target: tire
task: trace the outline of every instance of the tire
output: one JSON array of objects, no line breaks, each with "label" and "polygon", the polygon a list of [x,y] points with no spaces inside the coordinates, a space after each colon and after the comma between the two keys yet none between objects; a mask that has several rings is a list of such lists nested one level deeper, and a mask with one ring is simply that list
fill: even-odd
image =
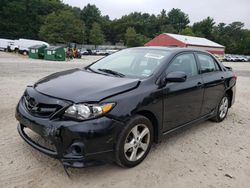
[{"label": "tire", "polygon": [[146,157],[150,150],[153,140],[153,127],[151,121],[147,118],[143,116],[139,115],[137,115],[131,119],[124,128],[119,136],[116,146],[116,162],[119,166],[131,168],[141,163]]},{"label": "tire", "polygon": [[216,109],[216,114],[214,118],[212,118],[213,121],[218,122],[222,122],[226,117],[228,112],[229,106],[229,98],[227,94],[225,94],[220,101]]}]

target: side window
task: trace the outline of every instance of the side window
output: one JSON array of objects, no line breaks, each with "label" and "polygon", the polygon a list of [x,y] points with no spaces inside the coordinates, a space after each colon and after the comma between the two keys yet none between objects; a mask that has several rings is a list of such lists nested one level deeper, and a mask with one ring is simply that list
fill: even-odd
[{"label": "side window", "polygon": [[188,77],[194,76],[198,74],[198,71],[195,58],[193,54],[191,53],[186,53],[178,56],[173,60],[168,68],[167,67],[166,73],[168,73],[176,71],[180,71],[184,72],[187,76]]},{"label": "side window", "polygon": [[197,54],[201,67],[201,72],[204,73],[219,71],[220,69],[218,65],[215,61],[210,55],[202,54]]}]

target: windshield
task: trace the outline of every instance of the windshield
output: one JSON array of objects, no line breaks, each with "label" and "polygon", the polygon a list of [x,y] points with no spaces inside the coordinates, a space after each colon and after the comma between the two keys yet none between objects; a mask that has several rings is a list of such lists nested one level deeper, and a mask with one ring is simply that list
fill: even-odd
[{"label": "windshield", "polygon": [[133,49],[128,49],[120,51],[107,57],[100,60],[89,67],[89,69],[90,69],[96,72],[103,72],[107,74],[111,74],[122,77],[123,76],[143,78],[148,77],[153,74],[153,73],[156,69],[158,67],[162,64],[164,60],[170,53],[169,51],[163,50],[152,49],[138,48],[131,48]]}]

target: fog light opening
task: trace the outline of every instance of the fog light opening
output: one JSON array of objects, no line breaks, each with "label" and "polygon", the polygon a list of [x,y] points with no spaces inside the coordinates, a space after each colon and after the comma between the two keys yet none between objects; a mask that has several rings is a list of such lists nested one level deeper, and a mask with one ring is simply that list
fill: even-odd
[{"label": "fog light opening", "polygon": [[74,146],[73,148],[73,152],[77,154],[81,154],[82,150],[79,146]]},{"label": "fog light opening", "polygon": [[71,145],[71,152],[76,155],[82,155],[83,153],[83,144],[81,143],[75,143]]}]

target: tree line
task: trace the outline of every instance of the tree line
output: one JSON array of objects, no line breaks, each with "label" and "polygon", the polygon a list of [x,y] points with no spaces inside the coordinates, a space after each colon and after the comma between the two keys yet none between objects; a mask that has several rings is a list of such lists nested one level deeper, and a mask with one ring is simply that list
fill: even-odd
[{"label": "tree line", "polygon": [[100,10],[94,5],[88,4],[82,9],[64,4],[61,0],[0,0],[0,37],[13,39],[22,38],[37,39],[44,40],[53,44],[58,43],[62,43],[66,44],[71,43],[100,45],[101,44],[109,44],[124,43],[126,46],[131,47],[144,45],[149,40],[162,33],[173,33],[203,37],[212,40],[225,46],[227,53],[242,54],[250,54],[250,30],[244,28],[244,23],[236,21],[230,24],[221,23],[216,24],[214,19],[210,17],[204,19],[191,25],[189,16],[178,8],[174,8],[168,12],[163,9],[158,15],[145,13],[135,12],[125,15],[118,19],[111,20],[108,15],[102,15]]}]

